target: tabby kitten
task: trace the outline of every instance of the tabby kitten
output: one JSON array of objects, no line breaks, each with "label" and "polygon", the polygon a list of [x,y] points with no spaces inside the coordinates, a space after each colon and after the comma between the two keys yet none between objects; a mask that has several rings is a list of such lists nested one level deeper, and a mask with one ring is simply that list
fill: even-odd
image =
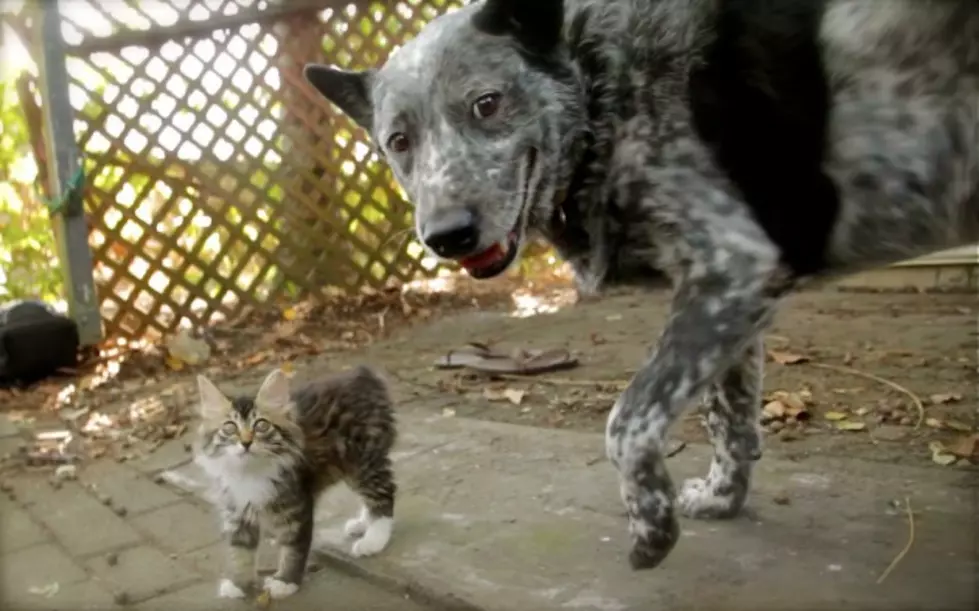
[{"label": "tabby kitten", "polygon": [[364,501],[359,516],[346,522],[345,533],[355,539],[351,554],[357,557],[375,554],[385,549],[391,536],[396,489],[389,455],[397,437],[392,402],[386,383],[370,368],[360,367],[291,390],[289,378],[278,368],[269,374],[254,397],[227,397],[206,377],[198,376],[202,420],[195,460],[212,479],[214,500],[221,513],[228,544],[227,570],[219,586],[219,597],[240,598],[256,583],[256,554],[260,538],[259,521],[270,527],[281,548],[277,572],[264,581],[264,588],[273,599],[289,596],[300,588],[311,546],[315,500],[320,493],[343,479]]}]

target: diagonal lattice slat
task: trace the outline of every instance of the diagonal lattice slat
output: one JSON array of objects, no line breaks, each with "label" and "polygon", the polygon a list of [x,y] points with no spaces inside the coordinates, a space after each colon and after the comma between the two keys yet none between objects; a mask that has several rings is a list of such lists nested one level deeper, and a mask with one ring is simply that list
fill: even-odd
[{"label": "diagonal lattice slat", "polygon": [[76,113],[75,129],[89,179],[86,204],[106,336],[140,337],[165,334],[182,324],[198,325],[237,315],[245,306],[332,286],[350,290],[407,281],[438,268],[411,239],[411,212],[387,167],[372,153],[364,133],[305,84],[300,71],[306,62],[319,61],[356,69],[376,65],[433,17],[460,4],[459,0],[415,0],[351,3],[303,0],[275,3],[262,0],[77,0],[62,3],[63,34],[69,47],[69,94]]}]

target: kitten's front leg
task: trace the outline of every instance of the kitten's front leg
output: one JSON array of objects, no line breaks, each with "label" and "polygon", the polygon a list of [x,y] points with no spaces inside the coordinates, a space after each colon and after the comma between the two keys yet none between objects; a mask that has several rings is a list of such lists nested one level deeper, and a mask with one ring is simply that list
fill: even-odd
[{"label": "kitten's front leg", "polygon": [[302,496],[286,507],[277,507],[273,516],[277,541],[280,546],[279,561],[276,573],[265,580],[264,588],[272,598],[285,598],[295,593],[299,588],[304,576],[312,542],[314,513],[314,498],[307,496]]},{"label": "kitten's front leg", "polygon": [[228,534],[228,541],[227,564],[224,578],[220,581],[218,596],[224,598],[244,598],[247,590],[254,586],[256,575],[256,560],[260,537],[260,530],[256,515],[250,511],[233,513],[225,518],[225,529]]}]

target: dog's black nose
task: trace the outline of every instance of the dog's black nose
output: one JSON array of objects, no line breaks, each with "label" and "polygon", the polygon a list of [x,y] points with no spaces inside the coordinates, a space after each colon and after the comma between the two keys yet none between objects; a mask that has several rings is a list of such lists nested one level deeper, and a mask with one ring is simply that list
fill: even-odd
[{"label": "dog's black nose", "polygon": [[422,227],[422,238],[425,243],[440,256],[448,258],[459,257],[471,254],[479,242],[479,233],[476,216],[468,210],[457,208],[438,212],[429,217]]}]

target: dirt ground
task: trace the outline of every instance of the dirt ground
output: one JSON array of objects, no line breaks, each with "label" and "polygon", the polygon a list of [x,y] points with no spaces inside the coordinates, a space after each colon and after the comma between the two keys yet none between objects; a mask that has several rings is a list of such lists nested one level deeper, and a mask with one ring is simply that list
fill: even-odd
[{"label": "dirt ground", "polygon": [[[963,447],[974,442],[977,419],[977,297],[959,294],[848,293],[830,289],[797,294],[786,303],[767,339],[766,399],[779,398],[790,406],[801,398],[806,405],[800,416],[768,421],[769,446],[793,454],[823,453],[898,462],[948,462],[948,450],[969,454]],[[451,415],[537,426],[601,431],[620,387],[643,360],[666,318],[667,296],[625,293],[597,302],[577,304],[554,313],[523,318],[485,313],[465,313],[405,332],[369,350],[369,355],[422,398],[434,387],[457,396],[451,403],[411,402],[412,409],[442,410]],[[580,356],[579,368],[522,379],[488,380],[484,375],[432,369],[432,359],[469,341],[498,344],[500,349],[565,347]],[[674,429],[674,438],[685,441],[705,441],[704,430],[695,408]]]},{"label": "dirt ground", "polygon": [[[293,370],[300,379],[366,361],[389,372],[403,410],[556,428],[601,432],[613,401],[654,344],[668,313],[668,294],[621,292],[597,301],[574,303],[573,293],[561,286],[537,287],[536,293],[508,282],[480,284],[475,293],[434,296],[374,294],[325,305],[283,305],[205,333],[200,339],[212,346],[210,359],[196,367],[177,361],[160,345],[133,354],[108,381],[94,383],[92,373],[46,381],[30,389],[0,391],[0,405],[12,421],[37,433],[36,440],[0,448],[0,471],[25,465],[43,468],[79,457],[129,460],[153,451],[168,439],[179,436],[192,425],[196,373],[204,373],[223,386],[254,387],[274,364]],[[936,463],[958,469],[979,462],[977,359],[979,299],[969,294],[859,293],[829,289],[798,294],[787,300],[767,338],[766,415],[767,447],[794,457],[817,453],[908,463]],[[462,370],[437,370],[433,360],[471,341],[494,345],[498,350],[567,348],[580,359],[577,368],[537,376],[494,378]],[[692,408],[672,430],[677,441],[705,441],[701,415]]]}]

